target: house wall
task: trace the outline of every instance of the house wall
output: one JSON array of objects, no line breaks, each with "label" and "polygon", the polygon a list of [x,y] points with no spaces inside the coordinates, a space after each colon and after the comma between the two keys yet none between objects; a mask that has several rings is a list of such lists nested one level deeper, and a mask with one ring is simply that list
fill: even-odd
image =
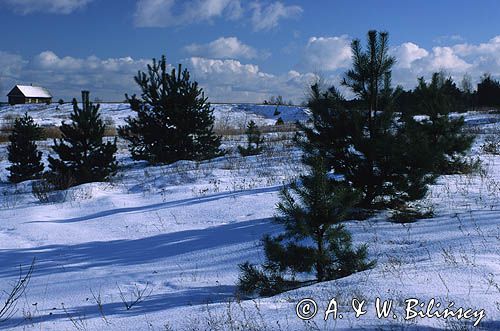
[{"label": "house wall", "polygon": [[23,96],[9,96],[9,104],[13,105],[18,104],[22,104],[45,103],[49,103],[53,100],[50,98],[26,98]]}]

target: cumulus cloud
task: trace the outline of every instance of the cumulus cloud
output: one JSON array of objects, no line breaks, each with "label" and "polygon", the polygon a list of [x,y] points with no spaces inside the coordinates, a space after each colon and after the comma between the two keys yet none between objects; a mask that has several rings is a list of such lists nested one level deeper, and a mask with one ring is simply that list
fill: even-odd
[{"label": "cumulus cloud", "polygon": [[94,0],[0,0],[0,4],[2,2],[4,3],[15,12],[20,14],[25,15],[37,12],[43,12],[57,14],[69,14],[79,9],[84,7]]},{"label": "cumulus cloud", "polygon": [[391,53],[395,56],[397,60],[396,67],[401,68],[410,68],[412,63],[417,60],[427,57],[430,53],[428,51],[411,42],[406,42],[401,45],[396,47],[392,49]]},{"label": "cumulus cloud", "polygon": [[[444,71],[457,81],[461,80],[464,75],[469,74],[477,82],[483,73],[488,72],[496,76],[500,76],[500,36],[496,36],[485,43],[475,44],[462,43],[448,46],[440,46],[426,49],[412,42],[406,42],[391,48],[390,53],[396,57],[396,63],[393,69],[393,82],[407,88],[413,88],[416,84],[418,77],[429,78],[433,72]],[[297,66],[304,72],[309,71],[324,73],[328,75],[336,74],[340,77],[345,70],[351,65],[350,39],[346,36],[333,36],[331,37],[311,37],[305,46],[302,56]],[[339,80],[333,83],[339,84]]]},{"label": "cumulus cloud", "polygon": [[[18,55],[0,51],[0,91],[3,96],[16,84],[38,84],[46,87],[53,93],[55,97],[67,100],[79,95],[80,91],[84,89],[90,90],[94,96],[107,101],[120,101],[124,99],[124,93],[138,93],[138,88],[133,79],[138,70],[146,71],[146,66],[150,63],[150,59],[135,59],[128,57],[101,59],[95,56],[80,58],[68,56],[61,56],[51,51],[45,51],[27,60]],[[291,99],[298,102],[303,101],[305,87],[314,80],[315,75],[310,73],[301,73],[293,71],[278,75],[264,72],[255,64],[245,63],[232,59],[213,59],[201,57],[189,57],[181,61],[190,72],[194,80],[199,82],[212,102],[259,102],[267,99],[272,95],[283,95],[287,100]]]},{"label": "cumulus cloud", "polygon": [[278,1],[267,5],[263,5],[259,2],[255,2],[251,3],[250,7],[253,12],[251,20],[255,30],[268,30],[276,27],[281,19],[293,18],[297,18],[302,14],[303,10],[300,6],[294,5],[287,6],[282,3]]},{"label": "cumulus cloud", "polygon": [[78,58],[67,56],[61,57],[51,51],[44,51],[28,60],[24,59],[20,56],[0,51],[0,73],[3,96],[14,84],[39,84],[48,88],[58,98],[69,99],[78,95],[82,89],[89,89],[94,95],[103,99],[117,101],[124,99],[124,92],[133,93],[137,91],[137,87],[133,80],[133,76],[140,70],[144,70],[146,66],[150,61],[142,59],[134,59],[130,57],[101,59],[95,56],[84,58]]},{"label": "cumulus cloud", "polygon": [[[239,40],[226,38],[203,45],[195,45],[193,51],[208,51],[202,56],[191,56],[181,61],[205,90],[208,97],[214,102],[258,102],[268,98],[272,95],[282,95],[285,99],[299,102],[304,100],[307,86],[318,78],[313,72],[320,72],[324,80],[337,85],[346,70],[351,64],[348,36],[338,37],[312,37],[304,47],[304,53],[295,69],[280,73],[272,73],[264,71],[255,63],[246,63],[236,57],[251,59],[255,54]],[[79,95],[81,89],[89,89],[94,95],[106,100],[123,100],[123,93],[136,93],[138,88],[132,78],[138,70],[145,70],[150,60],[125,57],[103,59],[93,56],[82,58],[58,55],[52,51],[45,51],[29,59],[4,51],[0,51],[0,89],[3,97],[15,83],[28,83],[40,84],[49,88],[57,98],[61,97],[66,100]],[[428,79],[434,71],[444,70],[458,82],[466,72],[477,82],[483,73],[489,72],[496,78],[500,78],[500,35],[484,43],[476,44],[459,44],[425,49],[414,43],[407,42],[392,48],[390,53],[396,56],[398,62],[393,71],[393,82],[412,89],[416,84],[418,77],[423,76]],[[234,47],[225,53],[210,45],[223,45],[229,41],[239,47]]]},{"label": "cumulus cloud", "polygon": [[251,16],[251,22],[255,30],[268,30],[277,26],[281,19],[296,17],[302,13],[302,7],[294,5],[287,6],[278,1],[264,4],[257,2],[250,3],[239,0],[186,0],[182,1],[176,0],[138,0],[135,13],[135,25],[141,27],[160,27],[179,26],[202,22],[212,21],[215,19],[222,18],[228,20],[237,20],[245,18],[247,16]]},{"label": "cumulus cloud", "polygon": [[332,71],[350,66],[351,56],[350,39],[344,35],[339,37],[311,37],[308,42],[303,53],[300,65],[302,69],[322,72],[325,71]]},{"label": "cumulus cloud", "polygon": [[197,44],[195,43],[187,46],[183,49],[189,54],[195,56],[207,57],[211,58],[234,59],[242,58],[247,59],[264,58],[270,55],[266,52],[259,52],[254,48],[241,42],[237,37],[222,37],[206,44]]},{"label": "cumulus cloud", "polygon": [[306,87],[318,77],[311,73],[302,74],[296,71],[290,71],[286,74],[276,75],[264,72],[260,70],[259,66],[252,64],[244,64],[236,60],[230,60],[210,59],[197,57],[193,57],[185,60],[185,64],[190,70],[196,80],[198,80],[212,100],[222,102],[260,102],[268,98],[272,95],[281,95],[287,100],[292,100],[296,102],[300,102],[304,100],[305,92]]}]

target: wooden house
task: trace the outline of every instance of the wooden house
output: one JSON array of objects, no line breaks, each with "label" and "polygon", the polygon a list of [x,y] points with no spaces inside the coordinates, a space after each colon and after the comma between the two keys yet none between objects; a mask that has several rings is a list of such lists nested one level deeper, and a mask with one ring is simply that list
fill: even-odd
[{"label": "wooden house", "polygon": [[45,88],[37,86],[27,85],[16,85],[7,95],[9,104],[13,105],[18,104],[46,103],[52,103],[52,96],[49,91]]}]

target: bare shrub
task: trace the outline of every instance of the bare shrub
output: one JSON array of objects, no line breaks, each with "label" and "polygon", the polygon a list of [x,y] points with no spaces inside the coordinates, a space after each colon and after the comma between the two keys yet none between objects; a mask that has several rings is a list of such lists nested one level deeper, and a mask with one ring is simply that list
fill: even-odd
[{"label": "bare shrub", "polygon": [[67,190],[62,190],[59,188],[68,187],[64,185],[70,185],[75,182],[73,178],[53,178],[50,180],[45,177],[40,180],[34,181],[31,183],[32,189],[32,194],[39,202],[44,203],[54,203],[67,201],[66,200],[68,192]]},{"label": "bare shrub", "polygon": [[101,317],[106,324],[111,324],[107,318],[104,312],[102,300],[101,295],[100,289],[98,293],[96,294],[92,289],[90,290],[92,295],[97,305]]},{"label": "bare shrub", "polygon": [[141,289],[137,284],[134,285],[134,289],[130,295],[130,299],[128,300],[118,284],[117,285],[120,295],[120,297],[126,309],[126,310],[130,310],[133,306],[142,302],[148,297],[152,294],[152,289],[149,289],[149,283],[145,283],[147,284]]},{"label": "bare shrub", "polygon": [[482,152],[486,153],[487,154],[500,155],[500,141],[496,136],[492,137],[493,136],[488,136],[485,140],[484,144],[481,147]]},{"label": "bare shrub", "polygon": [[17,311],[17,305],[18,301],[24,294],[28,286],[32,276],[35,264],[35,257],[31,263],[30,267],[26,273],[24,273],[21,264],[19,267],[19,275],[10,292],[5,292],[7,296],[4,302],[3,306],[0,307],[0,323],[8,321]]},{"label": "bare shrub", "polygon": [[84,331],[88,329],[87,322],[85,315],[81,316],[77,316],[71,315],[67,309],[64,305],[64,303],[62,303],[62,308],[67,317],[73,325],[76,330],[80,331]]}]

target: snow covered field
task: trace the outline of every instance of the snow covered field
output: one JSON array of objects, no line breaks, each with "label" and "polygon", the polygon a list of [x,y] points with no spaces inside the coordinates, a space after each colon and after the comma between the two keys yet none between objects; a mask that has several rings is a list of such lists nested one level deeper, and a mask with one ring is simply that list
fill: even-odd
[{"label": "snow covered field", "polygon": [[[9,330],[358,330],[436,330],[500,329],[500,156],[485,154],[480,147],[487,135],[500,135],[500,115],[470,112],[466,118],[472,131],[479,133],[472,154],[482,160],[484,171],[473,175],[441,177],[433,187],[424,203],[434,208],[435,217],[409,224],[396,224],[387,221],[387,215],[382,213],[367,221],[352,221],[347,224],[356,244],[368,242],[370,257],[377,260],[377,266],[373,269],[334,281],[326,282],[287,292],[275,297],[240,301],[235,295],[239,264],[247,260],[256,263],[263,261],[263,251],[259,241],[264,234],[279,232],[280,228],[272,222],[279,189],[304,170],[300,164],[300,153],[291,143],[291,133],[274,133],[267,135],[266,150],[261,156],[242,158],[231,152],[243,137],[225,137],[224,145],[230,152],[228,156],[205,162],[180,162],[167,166],[148,166],[142,162],[133,162],[122,143],[119,152],[120,170],[112,182],[81,185],[55,197],[53,203],[41,203],[31,192],[31,184],[10,185],[7,181],[6,144],[0,144],[0,290],[8,291],[19,273],[19,263],[26,268],[35,257],[35,269],[26,294],[18,301],[17,312],[9,321],[0,324],[0,329]],[[411,297],[427,303],[433,298],[441,304],[441,310],[454,303],[451,307],[485,311],[478,327],[471,326],[477,319],[416,318],[405,320],[405,301]],[[239,127],[250,119],[257,119],[259,124],[275,124],[274,106],[216,105],[217,122]],[[59,113],[50,108],[30,110],[30,114],[42,125],[58,124],[71,110],[66,104]],[[312,320],[304,321],[296,317],[296,304],[304,298],[314,299],[318,306],[318,314]],[[103,105],[103,116],[120,126],[131,111],[123,104]],[[386,318],[377,318],[374,307],[377,298],[393,301],[393,312]],[[284,121],[306,118],[305,109],[295,107],[282,111]],[[365,301],[366,314],[356,319],[351,304],[353,298]],[[340,316],[323,319],[328,304],[334,297],[337,301]],[[0,116],[23,113],[30,106],[0,107]],[[137,292],[143,293],[139,301],[128,310],[126,306],[138,298]],[[41,144],[43,154],[49,153],[48,141]]]},{"label": "snow covered field", "polygon": [[[307,119],[306,108],[297,106],[279,106],[278,110],[282,114],[274,116],[277,106],[271,105],[235,104],[213,104],[214,112],[219,126],[230,126],[238,128],[241,124],[253,119],[259,125],[274,125],[280,116],[285,121],[303,120]],[[0,119],[21,115],[27,110],[38,124],[44,126],[59,125],[64,120],[68,121],[73,108],[72,104],[68,103],[61,105],[53,103],[49,105],[32,104],[9,106],[0,106]],[[129,104],[121,103],[102,103],[100,109],[102,118],[118,126],[125,124],[125,118],[129,116],[134,116],[134,112],[130,108]]]}]

